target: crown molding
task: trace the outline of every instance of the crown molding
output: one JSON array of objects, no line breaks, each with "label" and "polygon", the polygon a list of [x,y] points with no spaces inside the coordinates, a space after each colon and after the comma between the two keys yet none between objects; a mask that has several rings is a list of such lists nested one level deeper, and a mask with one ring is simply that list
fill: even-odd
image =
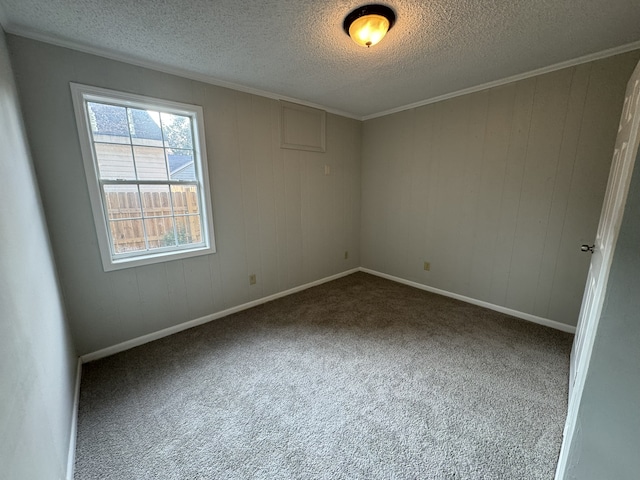
[{"label": "crown molding", "polygon": [[421,101],[372,114],[361,117],[360,120],[364,121],[381,117],[435,103],[460,96],[469,94],[514,82],[582,64],[597,60],[632,51],[640,48],[640,41],[636,41],[631,43],[587,55],[530,71],[479,85],[434,97]]},{"label": "crown molding", "polygon": [[87,45],[34,31],[29,29],[12,25],[5,25],[4,29],[7,33],[54,45],[105,58],[189,79],[241,92],[277,100],[281,100],[323,110],[330,113],[357,120],[362,120],[360,116],[344,111],[296,98],[227,81],[221,80],[209,75],[202,74],[179,68],[106,49],[92,47]]}]

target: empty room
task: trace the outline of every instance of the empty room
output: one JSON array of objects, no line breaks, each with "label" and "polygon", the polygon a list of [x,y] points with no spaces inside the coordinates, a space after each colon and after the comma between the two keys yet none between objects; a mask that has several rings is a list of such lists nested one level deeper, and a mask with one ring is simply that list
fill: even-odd
[{"label": "empty room", "polygon": [[640,169],[634,169],[640,137],[640,4],[634,1],[575,0],[474,2],[466,0],[363,2],[164,0],[0,0],[0,478],[9,480],[154,479],[637,479],[640,471]]}]

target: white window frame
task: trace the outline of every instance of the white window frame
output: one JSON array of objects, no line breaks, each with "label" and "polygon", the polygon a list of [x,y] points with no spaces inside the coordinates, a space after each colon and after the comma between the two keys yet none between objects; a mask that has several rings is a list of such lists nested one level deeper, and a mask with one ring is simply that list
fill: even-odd
[{"label": "white window frame", "polygon": [[[70,83],[84,167],[100,252],[104,271],[110,271],[216,253],[215,244],[205,141],[203,109],[199,106],[170,101],[74,83]],[[186,116],[192,118],[193,132],[194,163],[200,196],[200,213],[202,221],[202,230],[203,242],[194,247],[186,246],[168,247],[156,252],[143,251],[124,254],[115,254],[112,244],[107,212],[102,193],[99,176],[98,164],[94,148],[87,105],[88,101],[107,103],[128,107],[153,110]]]}]

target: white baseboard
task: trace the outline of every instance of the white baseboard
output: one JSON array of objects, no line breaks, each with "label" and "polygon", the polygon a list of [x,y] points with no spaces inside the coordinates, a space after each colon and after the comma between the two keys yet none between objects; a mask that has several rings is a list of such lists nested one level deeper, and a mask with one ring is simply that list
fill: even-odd
[{"label": "white baseboard", "polygon": [[359,267],[284,291],[243,304],[212,314],[182,323],[178,325],[145,335],[90,353],[80,356],[80,362],[85,363],[109,356],[144,344],[199,325],[263,304],[360,271],[423,290],[449,297],[486,308],[569,333],[575,333],[575,327],[555,321],[504,307],[468,297],[376,271],[367,268]]},{"label": "white baseboard", "polygon": [[77,432],[77,425],[79,405],[80,390],[82,370],[82,362],[80,358],[78,358],[77,363],[74,392],[74,397],[72,411],[70,434],[66,475],[66,480],[73,480],[74,475]]},{"label": "white baseboard", "polygon": [[145,335],[90,353],[81,356],[80,360],[85,363],[100,359],[144,344],[214,320],[281,298],[307,289],[360,271],[359,267],[299,286],[231,308],[212,314],[189,321],[155,332]]},{"label": "white baseboard", "polygon": [[366,268],[360,267],[360,271],[393,281],[420,289],[459,300],[522,319],[569,333],[575,334],[576,327],[552,320],[522,312],[468,297],[425,285],[412,281],[386,274]]}]

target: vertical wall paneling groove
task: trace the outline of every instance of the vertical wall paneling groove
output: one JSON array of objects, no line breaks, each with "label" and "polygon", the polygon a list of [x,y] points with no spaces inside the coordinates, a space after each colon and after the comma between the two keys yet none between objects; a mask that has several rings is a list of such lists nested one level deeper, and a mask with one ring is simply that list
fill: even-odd
[{"label": "vertical wall paneling groove", "polygon": [[[184,322],[189,320],[187,315],[188,309],[184,271],[184,264],[180,261],[164,262],[165,272],[165,279],[167,286],[169,307],[170,319],[177,321]],[[217,296],[214,289],[212,300],[215,309],[215,301]]]},{"label": "vertical wall paneling groove", "polygon": [[[221,179],[223,179],[220,157],[224,154],[219,143],[217,134],[223,133],[219,114],[223,111],[216,97],[217,90],[209,89],[205,87],[202,96],[202,105],[208,105],[210,108],[204,108],[205,138],[207,147],[209,180],[210,185],[222,184]],[[209,255],[209,269],[212,282],[212,301],[215,311],[219,311],[229,307],[230,305],[225,296],[225,284],[222,280],[222,264],[220,254]],[[221,222],[218,217],[221,186],[213,189],[211,193],[212,199],[212,208],[214,227],[214,234],[216,238],[216,245],[218,252],[220,248],[221,234],[220,230]],[[186,297],[186,279],[185,281],[185,299]],[[184,265],[180,262],[183,267],[183,279],[184,277]],[[188,320],[194,318],[189,316]]]},{"label": "vertical wall paneling groove", "polygon": [[261,297],[270,295],[279,291],[279,287],[277,255],[277,230],[275,214],[273,163],[273,152],[271,144],[270,106],[271,102],[258,97],[252,97],[254,136],[256,140],[253,149],[253,156],[256,160],[255,169],[255,175],[257,179],[262,179],[262,182],[257,182],[256,199],[258,210],[258,221],[259,243],[258,247],[260,269],[258,280]]},{"label": "vertical wall paneling groove", "polygon": [[[252,99],[248,96],[238,96],[236,107],[235,126],[239,165],[239,187],[241,199],[241,216],[243,220],[244,254],[246,265],[244,280],[245,285],[249,285],[249,275],[254,273],[261,277],[259,270],[259,238],[255,171],[254,164],[255,160],[251,146],[253,142],[244,139],[254,139],[254,130],[252,110]],[[260,283],[249,288],[245,287],[246,295],[245,302],[259,297]]]},{"label": "vertical wall paneling groove", "polygon": [[518,214],[524,171],[524,162],[530,129],[530,124],[536,80],[529,79],[512,85],[515,90],[515,96],[512,111],[512,125],[510,131],[506,163],[499,207],[499,222],[493,257],[491,275],[489,282],[491,286],[489,296],[491,302],[498,305],[505,305],[510,265],[513,254],[515,230],[514,225]]},{"label": "vertical wall paneling groove", "polygon": [[561,232],[567,216],[568,197],[576,161],[576,151],[578,143],[581,122],[587,91],[589,75],[591,68],[590,64],[574,67],[568,102],[568,106],[564,125],[562,141],[560,148],[558,165],[555,174],[555,184],[549,214],[549,227],[545,236],[544,250],[534,298],[533,315],[544,316],[549,310],[549,305],[553,287],[553,282],[559,259],[561,255],[560,250],[561,235],[551,235],[550,232]]},{"label": "vertical wall paneling groove", "polygon": [[[425,116],[421,115],[422,110],[415,110],[415,126],[412,130],[412,142],[414,146],[414,151],[412,157],[411,183],[410,190],[411,194],[409,210],[409,216],[416,216],[422,211],[429,212],[429,205],[428,196],[430,189],[428,185],[430,178],[432,151],[430,151],[434,141],[432,116]],[[429,228],[428,215],[420,221],[414,222],[410,225],[409,236],[416,238],[416,242],[411,244],[407,252],[407,258],[408,266],[416,276],[422,276],[422,262],[429,259],[429,246],[427,238]],[[415,135],[419,129],[422,135]],[[425,245],[421,249],[420,245]]]},{"label": "vertical wall paneling groove", "polygon": [[[310,152],[302,151],[297,151],[297,158],[299,169],[299,183],[300,187],[299,191],[300,197],[299,222],[301,235],[300,236],[300,269],[298,273],[300,277],[299,283],[305,284],[310,265],[314,259],[310,256],[305,256],[302,252],[313,252],[314,239],[309,238],[310,232],[310,226],[306,219],[311,207],[310,204],[312,193],[309,189],[309,166],[307,160]],[[319,212],[315,219],[316,223],[321,223],[321,212]]]},{"label": "vertical wall paneling groove", "polygon": [[[361,263],[364,268],[538,317],[575,326],[589,260],[579,249],[581,244],[593,241],[605,189],[625,84],[640,54],[636,51],[557,71],[418,108],[365,121],[363,127]],[[423,271],[423,260],[431,262],[431,271]]]},{"label": "vertical wall paneling groove", "polygon": [[420,222],[424,222],[426,231],[426,243],[423,248],[420,244],[416,245],[417,252],[424,249],[423,259],[416,266],[417,270],[422,268],[422,261],[429,261],[433,266],[432,270],[428,272],[421,270],[422,280],[426,283],[437,281],[441,269],[439,266],[443,265],[442,259],[435,254],[439,251],[437,244],[439,237],[436,230],[436,217],[439,209],[437,191],[441,168],[440,163],[436,161],[442,154],[442,146],[441,142],[443,125],[444,106],[441,102],[426,109],[420,109],[416,110],[423,122],[428,122],[433,131],[430,144],[421,160],[428,163],[427,175],[425,188],[426,188],[427,207],[424,211],[426,218],[420,218],[420,210],[413,214],[418,216]]},{"label": "vertical wall paneling groove", "polygon": [[[141,302],[136,272],[135,269],[113,271],[114,275],[109,275],[109,293],[112,298],[117,298],[118,302],[115,306],[116,318],[115,322],[116,328],[121,328],[125,324],[127,316],[135,316],[139,319],[142,313],[141,306]],[[66,303],[70,303],[68,299]]]},{"label": "vertical wall paneling groove", "polygon": [[500,217],[500,206],[505,177],[513,101],[516,89],[511,85],[490,91],[488,100],[485,132],[482,151],[482,169],[478,179],[478,191],[487,193],[479,196],[476,207],[477,209],[474,221],[474,232],[472,248],[472,257],[469,274],[469,296],[474,297],[490,298],[491,283],[486,281],[487,273],[492,271],[494,251],[498,236]]},{"label": "vertical wall paneling groove", "polygon": [[291,288],[295,285],[302,284],[302,265],[303,255],[301,213],[303,207],[301,193],[301,170],[299,157],[301,152],[294,150],[282,152],[284,159],[285,204],[286,218],[286,250],[285,254],[287,259],[286,264],[288,268],[288,272],[286,288]]},{"label": "vertical wall paneling groove", "polygon": [[[304,271],[303,283],[308,283],[311,272],[317,269],[322,270],[321,258],[318,256],[319,246],[323,240],[324,234],[323,227],[325,223],[326,207],[329,202],[328,198],[323,202],[318,201],[321,197],[326,178],[323,173],[324,167],[323,159],[318,159],[320,162],[314,162],[314,152],[301,152],[305,158],[304,165],[304,190],[307,194],[303,203],[303,209],[302,220],[304,228],[303,233],[303,241],[304,251],[309,253],[309,255],[303,255]],[[315,222],[309,221],[311,211],[317,211],[317,217]],[[326,152],[324,156],[326,159]]]},{"label": "vertical wall paneling groove", "polygon": [[460,170],[464,172],[462,179],[462,190],[467,192],[467,197],[457,221],[456,230],[457,248],[460,253],[455,259],[456,268],[453,273],[455,279],[453,289],[469,292],[470,286],[470,275],[473,262],[474,247],[479,243],[476,238],[476,231],[478,212],[478,206],[481,202],[481,184],[483,161],[483,153],[486,134],[486,126],[488,111],[489,90],[474,94],[472,106],[467,115],[468,123],[468,132],[466,136],[467,140],[464,145],[463,155],[470,163],[470,168]]},{"label": "vertical wall paneling groove", "polygon": [[161,325],[165,328],[170,325],[171,321],[169,298],[169,292],[165,274],[166,270],[163,264],[155,264],[140,268],[135,268],[136,275],[138,282],[138,288],[140,292],[140,302],[141,310],[146,313],[142,318],[154,319],[152,325],[145,325],[145,329],[155,324]]},{"label": "vertical wall paneling groove", "polygon": [[545,236],[548,231],[548,217],[555,180],[555,173],[563,130],[572,69],[564,69],[538,78],[535,91],[530,133],[525,162],[524,177],[516,226],[513,253],[509,275],[506,303],[509,307],[519,311],[533,313],[533,300],[540,269]]},{"label": "vertical wall paneling groove", "polygon": [[[209,263],[205,261],[206,257],[193,257],[181,260],[184,266],[184,274],[187,298],[188,315],[190,319],[202,317],[213,311],[213,306],[212,289]],[[148,314],[143,310],[142,314],[145,318]]]},{"label": "vertical wall paneling groove", "polygon": [[280,143],[280,104],[271,103],[269,115],[271,130],[271,146],[272,158],[271,165],[274,187],[274,202],[276,234],[275,239],[276,243],[275,248],[277,255],[277,281],[274,285],[278,292],[286,289],[287,281],[287,273],[285,268],[287,255],[286,240],[286,218],[285,203],[286,195],[284,189],[283,166],[284,159],[281,153]]},{"label": "vertical wall paneling groove", "polygon": [[[361,138],[360,121],[327,114],[327,153],[280,149],[280,102],[14,36],[8,36],[36,172],[42,180],[40,188],[69,318],[79,355],[89,353],[196,319],[208,317],[229,309],[358,267],[360,239],[359,235]],[[104,273],[101,266],[80,152],[69,86],[70,81],[203,106],[217,253],[210,255]],[[343,260],[344,244],[349,244],[350,260]],[[257,284],[249,286],[249,274],[257,274]],[[331,175],[324,175],[324,164],[331,165]],[[346,211],[352,223],[345,229]]]}]

